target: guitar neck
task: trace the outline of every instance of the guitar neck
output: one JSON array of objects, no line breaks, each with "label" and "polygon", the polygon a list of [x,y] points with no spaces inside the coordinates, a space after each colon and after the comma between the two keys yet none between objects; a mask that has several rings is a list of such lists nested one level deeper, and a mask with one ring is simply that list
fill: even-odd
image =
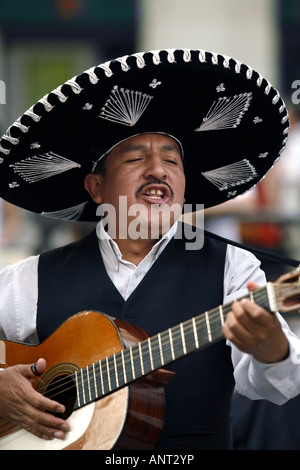
[{"label": "guitar neck", "polygon": [[[232,302],[206,312],[141,342],[75,372],[74,376],[77,392],[77,397],[74,409],[81,407],[119,389],[148,374],[189,354],[223,338],[222,327],[228,313],[231,309]],[[246,296],[268,310],[275,311],[277,306],[272,305],[272,296],[270,292],[270,284]]]}]

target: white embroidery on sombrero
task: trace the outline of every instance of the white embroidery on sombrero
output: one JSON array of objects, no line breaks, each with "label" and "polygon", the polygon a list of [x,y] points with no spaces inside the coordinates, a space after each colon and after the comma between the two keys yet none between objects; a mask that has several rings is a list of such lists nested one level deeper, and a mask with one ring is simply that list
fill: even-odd
[{"label": "white embroidery on sombrero", "polygon": [[216,87],[216,91],[219,93],[225,91],[225,88],[224,83],[222,83]]},{"label": "white embroidery on sombrero", "polygon": [[[1,146],[1,143],[0,146],[0,152],[4,153],[5,155],[9,155],[10,151],[9,149],[5,149],[5,148]],[[2,164],[3,159],[1,162]]]},{"label": "white embroidery on sombrero", "polygon": [[42,215],[48,217],[52,217],[65,219],[70,220],[78,220],[80,217],[88,201],[85,201],[85,202],[71,207],[60,210],[49,212],[43,212],[39,215]]},{"label": "white embroidery on sombrero", "polygon": [[151,83],[148,85],[154,89],[158,86],[161,85],[161,82],[156,79],[153,79]]},{"label": "white embroidery on sombrero", "polygon": [[249,108],[252,97],[252,93],[250,91],[249,93],[245,93],[231,97],[220,97],[218,100],[214,101],[206,116],[200,126],[194,130],[197,132],[224,129],[237,128],[241,121],[245,113]]},{"label": "white embroidery on sombrero", "polygon": [[9,188],[12,189],[13,189],[20,186],[19,183],[15,182],[11,182],[13,183],[9,183]]},{"label": "white embroidery on sombrero", "polygon": [[30,149],[37,149],[41,147],[41,146],[38,142],[34,142],[30,144]]},{"label": "white embroidery on sombrero", "polygon": [[142,92],[121,88],[119,89],[117,85],[112,90],[109,98],[104,105],[98,117],[107,120],[129,126],[134,126],[145,111],[149,103],[153,97]]},{"label": "white embroidery on sombrero", "polygon": [[46,179],[56,175],[70,170],[74,168],[79,168],[82,166],[75,162],[61,156],[51,151],[45,153],[33,156],[10,165],[13,168],[14,172],[22,177],[22,179],[29,183],[34,183],[44,179]]},{"label": "white embroidery on sombrero", "polygon": [[82,107],[82,110],[91,110],[93,108],[93,104],[87,103]]},{"label": "white embroidery on sombrero", "polygon": [[13,127],[14,126],[10,126],[8,130],[6,132],[2,137],[2,139],[4,139],[8,141],[12,144],[14,145],[18,145],[19,143],[19,138],[16,138],[11,135],[11,130]]},{"label": "white embroidery on sombrero", "polygon": [[208,171],[200,173],[212,183],[221,191],[226,190],[230,187],[238,186],[246,183],[258,176],[254,167],[246,158],[241,161]]}]

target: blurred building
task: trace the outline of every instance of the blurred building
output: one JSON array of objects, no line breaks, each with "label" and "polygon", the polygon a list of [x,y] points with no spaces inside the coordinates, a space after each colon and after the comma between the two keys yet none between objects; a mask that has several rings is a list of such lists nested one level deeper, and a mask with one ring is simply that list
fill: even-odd
[{"label": "blurred building", "polygon": [[[5,105],[0,95],[0,130],[1,134],[27,109],[46,94],[72,77],[93,66],[115,57],[135,52],[136,42],[136,3],[130,0],[55,0],[29,0],[25,2],[21,0],[1,0],[0,27],[0,79],[5,85]],[[89,224],[76,224],[48,219],[12,207],[5,203],[1,203],[0,211],[0,266],[45,249],[60,245],[73,240],[89,229]]]}]

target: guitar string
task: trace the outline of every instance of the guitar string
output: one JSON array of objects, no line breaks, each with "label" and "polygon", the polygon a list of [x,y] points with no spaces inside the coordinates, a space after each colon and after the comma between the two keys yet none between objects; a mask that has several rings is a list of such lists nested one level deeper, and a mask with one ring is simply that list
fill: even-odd
[{"label": "guitar string", "polygon": [[[137,345],[132,346],[133,353],[136,357],[132,356],[133,361],[134,363],[137,356],[140,360],[140,353],[139,353]],[[154,357],[158,351],[159,355],[160,355],[160,349],[161,348],[157,347],[157,343],[154,342],[152,345],[151,351],[153,355]],[[196,321],[199,323],[198,327],[202,327],[201,323],[206,323],[206,321],[203,317],[203,313],[197,317],[195,317]],[[191,319],[187,321],[182,324],[188,325],[188,330],[185,331],[185,335],[191,332],[190,324],[193,320]],[[63,378],[60,380],[64,382],[68,381],[68,382],[72,381],[72,374]],[[181,331],[180,334],[176,335],[172,335],[172,338],[175,343],[178,338],[182,339]],[[111,371],[110,366],[105,372],[104,370],[104,375],[106,375],[110,377],[111,379]],[[84,370],[88,373],[91,372],[87,369],[93,365],[91,363],[91,365],[85,367],[85,368],[81,369],[81,377]],[[54,381],[55,385],[52,389],[52,391],[59,388],[60,387],[56,385],[61,381],[59,380],[55,382]],[[166,332],[162,332],[160,335],[163,339],[164,341],[164,337],[168,335],[168,329]],[[213,325],[216,321],[212,316],[212,319],[210,319],[210,325],[213,326]],[[163,347],[167,344],[169,344],[169,340],[162,342],[162,347]],[[83,381],[84,385],[88,384],[88,380],[83,377]],[[149,373],[162,365],[166,364],[166,361],[164,364],[160,364],[160,366],[156,367],[153,369],[149,370]],[[142,345],[148,344],[148,340],[141,342]],[[174,327],[174,331],[177,332],[179,325],[178,325]],[[156,335],[151,339],[157,341],[157,339],[158,335]],[[115,354],[117,360],[118,360],[118,356],[120,356],[120,352]],[[125,353],[131,348],[129,348],[122,351]],[[218,323],[220,323],[220,319],[218,314],[218,320],[217,318]],[[74,383],[72,383],[72,387],[68,387],[70,388],[74,388]],[[216,309],[212,313],[212,315],[216,313]],[[99,362],[100,362],[106,359],[100,359]],[[223,306],[223,311],[225,307],[230,307],[228,306]],[[199,347],[200,348],[195,348],[195,350],[201,348]],[[106,366],[106,363],[102,365]],[[179,358],[178,356],[175,360]],[[128,367],[127,369],[127,374],[128,372]],[[107,385],[107,382],[104,384]],[[138,354],[134,353],[138,352]],[[173,361],[169,361],[167,362],[171,362]],[[118,365],[117,363],[117,367],[118,369]],[[107,393],[110,391],[109,389]],[[126,380],[125,383],[123,384],[126,384]],[[96,384],[97,386],[97,381]]]},{"label": "guitar string", "polygon": [[[83,380],[83,385],[89,385],[88,382],[89,379],[84,379],[86,378],[82,376],[83,371],[86,371],[87,375],[90,372],[88,368],[92,366],[92,364],[88,366],[87,366],[81,370],[81,383]],[[134,345],[132,348],[133,352],[136,355],[132,357],[134,363],[137,356],[140,361],[140,353],[139,353],[137,345]],[[157,354],[157,352],[158,352],[160,356],[160,349],[161,348],[157,347],[157,343],[154,342],[154,344],[152,344],[152,352],[154,358]],[[201,314],[200,316],[196,317],[196,322],[197,320],[199,324],[198,327],[202,327],[201,323],[207,323],[203,321],[205,320],[204,319]],[[110,366],[105,372],[104,370],[104,375],[106,375],[108,380],[111,378],[111,372]],[[182,339],[181,332],[177,335],[173,335],[172,338],[175,343],[178,338]],[[68,382],[72,381],[72,375],[68,375],[70,376],[64,377],[60,380],[64,381],[68,381]],[[166,362],[163,364],[159,363],[161,364],[159,366],[154,368],[149,370],[149,373],[157,368],[161,367],[160,366],[166,364]],[[53,387],[52,391],[53,391],[58,388],[57,383],[60,381],[56,381],[55,383],[55,387]],[[166,332],[161,333],[161,337],[162,337],[166,336],[168,331]],[[190,325],[192,319],[185,322],[186,325]],[[169,340],[167,340],[167,342],[162,343],[162,347],[166,346],[165,345],[165,344],[169,344]],[[185,334],[187,334],[191,331],[190,327],[189,329],[185,331]],[[141,342],[141,344],[148,344],[148,340]],[[210,321],[211,326],[215,323],[214,319]],[[151,339],[157,341],[157,338],[158,334]],[[174,326],[174,331],[178,330],[179,326],[178,324],[175,328]],[[120,353],[116,353],[116,360],[118,360],[118,356],[120,356]],[[68,388],[74,388],[74,382],[72,382],[72,386]],[[107,380],[104,385],[105,385],[104,388],[107,388]],[[127,349],[122,352],[130,351],[129,350],[130,348]],[[97,386],[98,380],[96,382],[95,389]],[[218,323],[220,323],[220,320],[218,316]],[[123,385],[127,385],[125,380]],[[112,390],[108,390],[106,393],[110,392]],[[180,358],[178,356],[175,360]],[[101,358],[99,362],[103,361],[103,358],[101,361]],[[127,369],[127,376],[128,374],[128,367]],[[195,350],[201,348],[199,347],[200,348],[195,348]],[[127,383],[131,381],[133,381],[132,380],[128,381],[127,382]],[[171,362],[173,361],[169,361],[167,362]],[[102,365],[106,366],[106,364]],[[116,371],[115,369],[115,373],[116,375]],[[214,313],[216,312],[211,312]],[[118,364],[117,367],[118,369]]]},{"label": "guitar string", "polygon": [[[47,397],[52,398],[57,395],[72,389],[75,387],[75,374],[70,374],[54,382],[52,388],[51,385],[47,391],[54,394],[52,396],[47,393]],[[221,324],[219,307],[210,312],[209,324],[211,328],[211,333],[213,337],[213,329],[216,324]],[[151,346],[151,353],[155,361],[155,357],[160,359],[160,352],[161,350],[157,340],[158,334],[149,339],[154,342]],[[134,354],[130,357],[134,363],[136,359],[141,359],[138,343],[122,351],[124,354],[131,349]],[[185,336],[191,333],[194,333],[192,322],[193,322],[193,318],[192,318],[182,323]],[[207,327],[207,322],[205,316],[205,312],[194,318],[197,323],[196,327],[200,329],[204,326]],[[169,330],[160,333],[161,340],[161,349],[170,344],[169,335]],[[175,334],[171,336],[175,344],[178,339],[182,340],[182,333],[180,329],[180,325],[177,325],[171,329]],[[79,371],[83,380],[83,387],[88,384],[88,379],[84,376],[92,371],[87,370],[94,364],[90,364]],[[255,299],[258,303],[262,300],[267,299],[264,287],[258,291],[255,291]],[[223,305],[222,309],[225,317],[231,309],[231,305]],[[104,364],[105,368],[104,375],[111,376],[112,370]],[[72,382],[72,385],[60,391],[60,388],[68,382]],[[114,369],[121,367],[122,372],[124,376],[122,358],[121,361]],[[163,363],[148,372],[150,373],[161,366],[173,361],[173,360]],[[115,354],[116,361],[121,358],[121,351]],[[148,339],[141,342],[142,347],[149,344]],[[132,368],[130,364],[131,360],[126,362],[130,367],[124,372],[128,373]],[[96,389],[102,388],[97,386],[101,377],[97,377],[95,388]],[[95,365],[102,361],[106,361],[105,357],[94,363]],[[211,343],[223,336],[221,335],[220,337],[212,339]],[[204,345],[200,345],[199,348],[192,349],[194,351],[198,350]],[[87,373],[82,377],[83,371]],[[179,359],[178,355],[174,360]],[[95,382],[94,377],[91,382]],[[130,382],[129,380],[122,385]],[[118,372],[115,370],[115,376]],[[104,385],[108,385],[108,381]]]}]

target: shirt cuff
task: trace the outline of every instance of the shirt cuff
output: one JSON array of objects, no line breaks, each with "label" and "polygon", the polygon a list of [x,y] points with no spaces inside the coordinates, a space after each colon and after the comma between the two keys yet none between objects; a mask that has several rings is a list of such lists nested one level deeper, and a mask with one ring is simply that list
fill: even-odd
[{"label": "shirt cuff", "polygon": [[288,400],[297,396],[300,392],[300,346],[299,339],[291,337],[288,338],[290,350],[289,356],[285,359],[279,362],[269,364],[261,363],[252,357],[252,372],[254,372],[253,377],[256,383],[260,382],[261,380],[265,380],[279,393],[278,398],[281,394],[282,398],[278,404],[281,404]]}]

